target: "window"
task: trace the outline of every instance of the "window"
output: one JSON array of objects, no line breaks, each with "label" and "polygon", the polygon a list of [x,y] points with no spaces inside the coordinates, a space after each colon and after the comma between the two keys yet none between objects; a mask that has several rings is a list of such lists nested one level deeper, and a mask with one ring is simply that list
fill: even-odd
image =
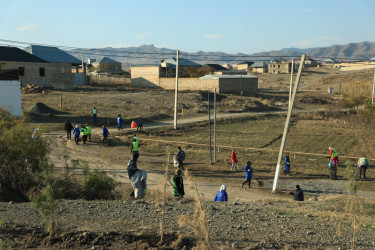
[{"label": "window", "polygon": [[64,74],[65,72],[65,67],[62,67],[61,69],[61,73]]},{"label": "window", "polygon": [[19,67],[19,76],[24,76],[25,74],[25,67]]},{"label": "window", "polygon": [[41,67],[39,69],[39,75],[41,76],[45,76],[45,68]]}]

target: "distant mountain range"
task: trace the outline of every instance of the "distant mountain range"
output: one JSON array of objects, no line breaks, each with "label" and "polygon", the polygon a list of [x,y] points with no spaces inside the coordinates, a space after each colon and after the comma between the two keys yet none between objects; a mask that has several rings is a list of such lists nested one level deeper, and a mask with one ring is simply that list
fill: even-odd
[{"label": "distant mountain range", "polygon": [[[180,51],[181,57],[194,61],[201,64],[213,63],[220,64],[228,63],[233,64],[245,61],[257,61],[262,60],[269,61],[275,58],[272,57],[283,57],[287,58],[294,57],[298,57],[305,53],[312,58],[320,60],[324,58],[361,59],[367,60],[375,56],[375,42],[362,42],[358,43],[351,43],[344,45],[336,45],[325,47],[304,49],[294,48],[286,48],[276,51],[272,51],[249,54],[237,53],[239,54],[229,54],[221,52],[206,52],[200,51],[192,53]],[[102,56],[106,56],[122,63],[123,68],[128,68],[133,65],[154,65],[159,63],[162,59],[166,59],[172,57],[176,57],[176,50],[164,48],[158,48],[153,45],[143,45],[138,47],[116,48],[111,47],[96,49],[88,49],[84,51],[84,56],[86,59],[91,58],[97,58]],[[74,55],[82,50],[71,50],[70,53]]]}]

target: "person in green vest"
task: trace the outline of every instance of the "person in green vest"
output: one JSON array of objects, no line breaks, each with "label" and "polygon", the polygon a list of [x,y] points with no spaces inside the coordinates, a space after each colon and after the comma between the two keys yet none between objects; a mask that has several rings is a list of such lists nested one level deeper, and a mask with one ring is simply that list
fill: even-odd
[{"label": "person in green vest", "polygon": [[366,172],[368,165],[368,159],[367,161],[366,157],[361,157],[358,161],[357,165],[359,170],[358,174],[358,178],[361,179],[361,176],[363,172],[363,178],[365,181],[366,177]]},{"label": "person in green vest", "polygon": [[97,118],[98,111],[95,106],[92,111],[94,123],[95,124],[97,120]]},{"label": "person in green vest", "polygon": [[139,142],[135,139],[133,139],[133,142],[131,144],[131,152],[133,155],[133,159],[134,157],[139,158],[139,152],[138,150],[139,146]]},{"label": "person in green vest", "polygon": [[184,192],[184,188],[183,179],[181,175],[182,174],[182,170],[180,168],[176,170],[176,174],[173,179],[173,194],[174,196],[179,198],[183,198],[185,194]]},{"label": "person in green vest", "polygon": [[83,144],[86,144],[87,138],[87,129],[83,124],[81,127],[82,138]]},{"label": "person in green vest", "polygon": [[91,126],[88,125],[90,124],[86,124],[87,134],[89,142],[91,142],[91,136],[92,130]]},{"label": "person in green vest", "polygon": [[135,139],[138,143],[139,141],[139,137],[135,136],[137,135],[135,133],[133,139]]},{"label": "person in green vest", "polygon": [[337,174],[338,158],[338,154],[335,148],[331,147],[329,147],[330,155],[330,161],[329,165],[330,169],[330,179],[333,180],[337,180]]}]

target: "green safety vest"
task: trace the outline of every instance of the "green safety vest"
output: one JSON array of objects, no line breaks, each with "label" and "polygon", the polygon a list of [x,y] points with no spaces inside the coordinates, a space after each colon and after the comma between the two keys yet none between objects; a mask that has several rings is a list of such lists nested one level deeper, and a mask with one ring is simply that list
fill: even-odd
[{"label": "green safety vest", "polygon": [[91,126],[87,126],[86,128],[87,130],[87,134],[91,135]]},{"label": "green safety vest", "polygon": [[335,148],[332,148],[332,154],[331,158],[334,158],[338,156],[338,153],[337,153]]},{"label": "green safety vest", "polygon": [[83,128],[81,129],[82,135],[87,135],[87,128]]},{"label": "green safety vest", "polygon": [[132,151],[138,151],[138,141],[132,143],[133,147],[132,146]]},{"label": "green safety vest", "polygon": [[97,114],[97,109],[93,109],[92,112],[93,114]]},{"label": "green safety vest", "polygon": [[[179,193],[177,188],[176,181],[173,181],[173,195],[178,196],[181,194]],[[181,176],[177,176],[173,179],[178,178],[182,179],[182,178]],[[182,185],[182,181],[180,181],[181,187]]]},{"label": "green safety vest", "polygon": [[132,139],[136,139],[137,142],[139,142],[139,137],[136,136]]}]

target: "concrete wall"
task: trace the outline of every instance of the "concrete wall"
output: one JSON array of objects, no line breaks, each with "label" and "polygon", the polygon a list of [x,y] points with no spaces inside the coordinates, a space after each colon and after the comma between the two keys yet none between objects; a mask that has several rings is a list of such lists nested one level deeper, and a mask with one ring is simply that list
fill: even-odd
[{"label": "concrete wall", "polygon": [[269,62],[268,65],[268,72],[272,74],[286,73],[290,73],[291,69],[291,63],[277,63]]},{"label": "concrete wall", "polygon": [[0,106],[9,111],[14,115],[19,116],[21,116],[22,111],[21,96],[21,84],[19,81],[15,80],[0,80]]},{"label": "concrete wall", "polygon": [[131,68],[131,83],[133,86],[140,87],[153,87],[158,88],[160,84],[159,83],[160,67],[158,66],[134,66],[132,67]]},{"label": "concrete wall", "polygon": [[[1,64],[1,69],[19,69],[19,67],[24,67],[24,76],[20,76],[19,80],[21,81],[22,86],[24,86],[29,83],[34,85],[46,87],[52,87],[51,67],[51,63],[40,63],[18,62],[0,62]],[[45,72],[45,76],[40,76],[39,72],[39,68],[44,68]]]},{"label": "concrete wall", "polygon": [[73,90],[74,89],[75,81],[75,77],[71,69],[72,67],[70,63],[51,63],[52,77],[52,87],[55,89],[69,90]]}]

